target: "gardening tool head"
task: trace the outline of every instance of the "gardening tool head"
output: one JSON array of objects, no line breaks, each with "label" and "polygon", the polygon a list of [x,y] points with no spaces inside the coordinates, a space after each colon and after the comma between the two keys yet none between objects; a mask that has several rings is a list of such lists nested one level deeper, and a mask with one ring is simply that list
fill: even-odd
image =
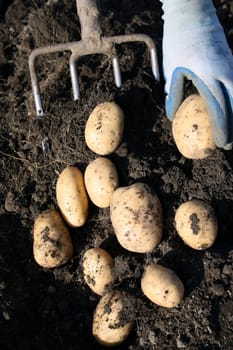
[{"label": "gardening tool head", "polygon": [[140,34],[121,35],[109,37],[102,36],[102,34],[99,22],[99,12],[95,0],[76,0],[77,10],[81,27],[81,40],[79,41],[62,44],[53,45],[40,48],[33,50],[29,57],[29,67],[37,115],[39,116],[43,116],[43,111],[40,90],[38,77],[36,69],[36,58],[41,55],[64,51],[70,51],[71,55],[69,61],[71,78],[74,100],[78,99],[80,95],[78,80],[77,65],[77,60],[82,56],[94,54],[100,54],[107,55],[112,61],[115,83],[117,87],[121,87],[121,76],[119,60],[116,51],[115,45],[131,42],[142,42],[146,44],[150,52],[152,71],[156,80],[159,80],[159,72],[156,49],[154,42],[148,35]]}]

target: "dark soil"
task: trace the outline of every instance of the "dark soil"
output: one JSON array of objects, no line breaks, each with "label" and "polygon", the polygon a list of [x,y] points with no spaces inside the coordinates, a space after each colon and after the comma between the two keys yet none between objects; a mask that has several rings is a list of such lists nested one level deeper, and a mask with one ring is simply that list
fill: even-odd
[{"label": "dark soil", "polygon": [[[130,44],[119,47],[123,84],[121,90],[114,86],[111,63],[106,57],[92,56],[81,58],[78,65],[80,79],[81,99],[77,102],[72,101],[68,54],[54,54],[40,58],[38,66],[43,102],[46,115],[40,119],[36,117],[32,96],[28,65],[28,56],[33,48],[56,43],[80,40],[80,29],[74,1],[4,0],[0,2],[1,10],[0,35],[0,201],[0,350],[93,349],[103,349],[93,338],[91,330],[93,312],[100,298],[85,285],[80,265],[82,253],[85,249],[95,246],[105,247],[115,258],[115,270],[119,283],[117,287],[127,293],[135,307],[135,326],[128,340],[117,348],[135,350],[148,349],[167,349],[212,350],[233,349],[233,281],[232,277],[233,255],[233,152],[218,149],[211,157],[200,161],[187,160],[179,154],[171,136],[171,123],[165,118],[163,83],[155,83],[151,73],[149,57],[143,44]],[[95,156],[86,146],[84,140],[85,123],[89,114],[99,102],[115,100],[124,110],[126,118],[123,142],[117,151],[109,157],[118,168],[121,186],[142,180],[156,191],[162,202],[164,214],[164,235],[161,244],[150,254],[132,254],[120,247],[115,238],[109,217],[109,210],[98,209],[91,205],[88,223],[81,228],[71,230],[75,251],[72,261],[62,267],[47,271],[36,264],[32,251],[32,230],[35,217],[45,209],[57,206],[55,195],[55,185],[59,173],[66,165],[77,165],[82,171]],[[150,35],[156,41],[161,64],[162,14],[160,2],[147,0],[127,1],[103,0],[101,5],[103,33],[107,35],[143,32]],[[213,206],[217,214],[219,225],[218,237],[213,247],[205,251],[196,251],[184,245],[174,229],[174,213],[179,204],[191,198],[202,199]],[[185,297],[181,305],[173,309],[166,309],[153,304],[143,296],[139,286],[144,264],[153,260],[171,268],[179,275],[185,286]],[[214,2],[230,45],[233,49],[233,12],[232,1],[219,1]]]}]

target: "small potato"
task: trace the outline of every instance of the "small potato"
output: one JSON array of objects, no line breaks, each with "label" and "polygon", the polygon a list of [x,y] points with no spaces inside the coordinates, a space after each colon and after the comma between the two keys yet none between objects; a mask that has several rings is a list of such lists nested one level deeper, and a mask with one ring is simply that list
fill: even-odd
[{"label": "small potato", "polygon": [[112,287],[114,282],[113,271],[112,272],[113,266],[113,259],[109,253],[103,249],[99,248],[93,248],[86,251],[83,257],[83,268],[84,278],[89,287],[93,290],[92,291],[99,295],[102,295]]},{"label": "small potato", "polygon": [[214,242],[216,238],[218,229],[217,219],[213,208],[204,202],[203,201],[194,199],[184,203],[180,205],[176,212],[175,217],[175,226],[177,231],[179,235],[185,243],[189,246],[194,249],[201,250],[209,248]]},{"label": "small potato", "polygon": [[125,297],[120,291],[115,290],[107,293],[103,296],[101,298],[95,310],[93,319],[92,332],[97,341],[102,345],[112,347],[121,344],[129,335],[134,323],[133,318],[132,305],[128,306],[129,302]]},{"label": "small potato", "polygon": [[82,172],[77,168],[73,166],[68,166],[63,170],[58,178],[56,186],[56,196],[58,205],[65,220],[71,227],[79,227],[85,224],[87,220],[88,214],[88,198],[86,190],[84,183],[84,178]]},{"label": "small potato", "polygon": [[184,288],[183,284],[174,271],[173,271],[158,264],[151,264],[146,267],[143,275],[141,281],[141,287],[143,292],[146,297],[156,304],[167,308],[171,308],[176,306],[182,301],[184,293]]},{"label": "small potato", "polygon": [[124,126],[124,114],[121,108],[114,102],[103,102],[96,106],[90,115],[87,121],[85,129],[85,138],[87,146],[95,153],[101,155],[106,155],[110,154],[116,150],[120,144],[122,139]]},{"label": "small potato", "polygon": [[156,194],[152,193],[151,189],[145,183],[136,183],[127,187],[120,187],[114,192],[110,208],[110,215],[113,227],[117,238],[120,244],[126,249],[133,252],[142,253],[150,252],[160,243],[162,236],[162,208],[159,199]]},{"label": "small potato", "polygon": [[85,183],[88,194],[92,202],[97,206],[101,208],[106,208],[110,206],[111,199],[114,192],[118,186],[118,181],[119,183],[117,171],[113,163],[108,159],[103,157],[99,157],[90,163],[87,167],[85,171],[84,178]]},{"label": "small potato", "polygon": [[176,114],[172,124],[172,131],[175,142],[180,152],[184,157],[192,159],[202,159],[207,157],[214,151],[216,147],[212,134],[210,119],[202,98],[197,94],[193,94],[186,99],[181,105]]},{"label": "small potato", "polygon": [[35,220],[33,233],[34,237],[33,246],[33,251],[34,257],[37,263],[41,266],[47,268],[52,268],[57,267],[69,261],[73,254],[73,245],[71,239],[70,234],[59,212],[54,209],[48,209],[39,215]]}]

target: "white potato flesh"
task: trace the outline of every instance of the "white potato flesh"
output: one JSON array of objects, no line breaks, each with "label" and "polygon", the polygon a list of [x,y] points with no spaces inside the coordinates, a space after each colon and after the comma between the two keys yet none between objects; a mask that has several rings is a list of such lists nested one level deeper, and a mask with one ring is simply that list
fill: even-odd
[{"label": "white potato flesh", "polygon": [[176,212],[175,217],[175,225],[177,232],[184,242],[189,246],[194,249],[201,250],[206,249],[212,246],[217,236],[218,227],[217,220],[215,213],[212,207],[203,201],[201,200],[194,199],[184,203],[180,205]]},{"label": "white potato flesh", "polygon": [[183,156],[187,158],[194,159],[201,159],[205,158],[211,154],[216,148],[212,133],[210,117],[208,113],[203,100],[200,95],[194,94],[186,98],[181,105],[177,111],[172,123],[172,131],[175,142],[178,149]]},{"label": "white potato flesh", "polygon": [[85,132],[85,139],[86,143],[90,150],[100,155],[107,155],[113,153],[117,149],[121,142],[123,134],[124,126],[124,114],[121,108],[114,102],[103,102],[96,106],[90,115],[86,123]]},{"label": "white potato flesh", "polygon": [[183,284],[175,272],[168,268],[162,266],[158,264],[151,264],[146,267],[143,276],[141,280],[141,287],[144,295],[154,303],[158,305],[163,307],[170,308],[177,306],[182,301],[184,293],[184,288]]},{"label": "white potato flesh", "polygon": [[101,248],[91,248],[86,251],[83,257],[83,265],[82,263],[83,268],[84,278],[89,287],[93,290],[92,291],[99,295],[102,295],[112,287],[114,282],[113,269],[113,259],[108,252]]},{"label": "white potato flesh", "polygon": [[69,226],[74,227],[79,227],[85,224],[87,220],[88,214],[88,197],[84,183],[84,178],[82,172],[77,168],[73,166],[68,166],[63,170],[58,178],[56,186],[56,196],[58,205],[65,220]]},{"label": "white potato flesh", "polygon": [[34,257],[37,263],[41,266],[47,268],[52,268],[57,267],[65,263],[70,260],[73,254],[73,246],[70,234],[59,212],[54,209],[48,209],[40,214],[36,219],[34,223],[33,236],[33,251]]},{"label": "white potato flesh", "polygon": [[95,310],[93,319],[92,332],[97,341],[101,344],[109,347],[118,345],[122,343],[129,335],[134,324],[133,319],[133,315],[130,314],[130,309],[126,320],[123,316],[125,312],[124,308],[126,307],[124,295],[119,291],[115,290],[107,293],[103,296],[101,298]]},{"label": "white potato flesh", "polygon": [[92,202],[97,206],[101,208],[105,208],[109,207],[114,192],[118,186],[119,182],[116,168],[112,161],[104,157],[100,157],[90,162],[85,171],[84,176],[85,185],[89,196]]},{"label": "white potato flesh", "polygon": [[120,187],[114,192],[110,208],[110,215],[112,224],[117,238],[120,244],[126,249],[133,252],[142,253],[150,252],[161,242],[163,226],[162,223],[162,209],[160,201],[156,194],[152,192],[148,185],[141,183],[136,183],[126,187]]}]

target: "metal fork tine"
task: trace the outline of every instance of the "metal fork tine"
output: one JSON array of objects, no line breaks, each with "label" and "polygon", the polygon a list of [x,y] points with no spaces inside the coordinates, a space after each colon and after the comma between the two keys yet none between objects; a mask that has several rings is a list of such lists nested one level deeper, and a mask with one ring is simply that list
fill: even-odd
[{"label": "metal fork tine", "polygon": [[34,98],[36,108],[37,116],[41,117],[44,115],[43,111],[41,98],[40,89],[38,78],[35,67],[35,57],[36,59],[35,51],[31,53],[31,54],[29,57],[29,68],[31,77],[32,87]]},{"label": "metal fork tine", "polygon": [[152,71],[155,78],[155,80],[159,81],[160,80],[159,67],[157,55],[156,49],[154,47],[150,49],[150,53],[151,61]]},{"label": "metal fork tine", "polygon": [[113,58],[113,62],[112,60],[113,66],[113,71],[114,75],[115,83],[118,88],[120,88],[122,83],[121,76],[120,66],[118,57],[116,56],[114,57]]},{"label": "metal fork tine", "polygon": [[70,68],[71,80],[73,93],[73,97],[75,101],[79,99],[80,95],[79,83],[78,82],[78,77],[76,65],[77,59],[76,55],[73,55],[73,53],[70,57]]},{"label": "metal fork tine", "polygon": [[38,81],[37,79],[37,84],[36,82],[33,86],[33,91],[35,103],[36,106],[37,116],[42,117],[44,114],[42,106],[41,96],[40,94],[40,90]]}]

